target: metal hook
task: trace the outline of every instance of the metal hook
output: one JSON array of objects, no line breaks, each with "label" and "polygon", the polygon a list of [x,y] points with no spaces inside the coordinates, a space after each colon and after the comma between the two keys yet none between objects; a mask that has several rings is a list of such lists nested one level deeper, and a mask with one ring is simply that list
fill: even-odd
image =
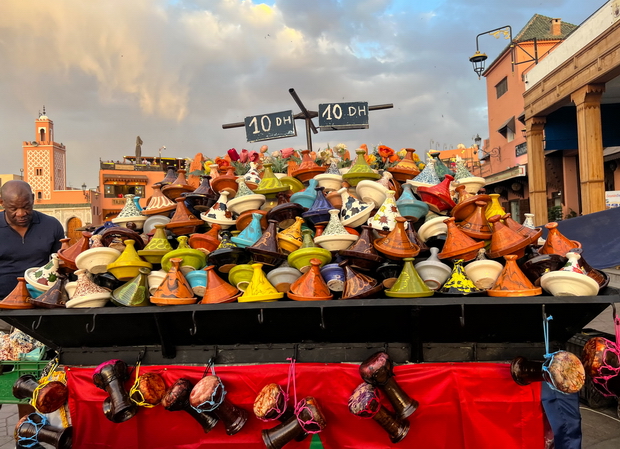
[{"label": "metal hook", "polygon": [[322,306],[320,309],[320,315],[321,321],[320,325],[321,329],[325,330],[326,328],[324,317],[324,310]]},{"label": "metal hook", "polygon": [[31,325],[32,330],[37,330],[39,327],[41,323],[42,317],[42,315],[40,315],[37,322],[33,321],[32,326]]},{"label": "metal hook", "polygon": [[293,347],[293,356],[292,360],[295,361],[297,360],[298,356],[298,344],[294,344]]},{"label": "metal hook", "polygon": [[463,329],[465,326],[465,306],[464,304],[460,304],[461,309],[461,313],[459,318],[460,322],[460,325]]},{"label": "metal hook", "polygon": [[258,315],[258,323],[262,325],[264,321],[264,317],[263,310],[261,307],[260,312]]},{"label": "metal hook", "polygon": [[85,327],[87,333],[91,333],[95,330],[96,320],[96,314],[93,314],[92,327],[89,326],[89,323],[86,323]]},{"label": "metal hook", "polygon": [[195,318],[195,314],[196,310],[193,310],[191,316],[193,327],[189,329],[189,331],[190,335],[194,336],[197,332],[197,324]]},{"label": "metal hook", "polygon": [[137,361],[136,359],[136,364],[141,363],[145,355],[147,350],[146,345],[138,354]]}]

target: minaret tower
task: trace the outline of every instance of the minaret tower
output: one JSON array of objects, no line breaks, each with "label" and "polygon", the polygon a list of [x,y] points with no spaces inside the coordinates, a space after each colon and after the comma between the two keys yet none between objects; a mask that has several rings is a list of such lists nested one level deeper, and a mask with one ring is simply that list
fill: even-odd
[{"label": "minaret tower", "polygon": [[66,151],[65,146],[54,141],[54,133],[53,122],[46,116],[45,105],[43,111],[35,121],[35,140],[23,142],[24,180],[31,185],[35,198],[35,203],[50,201],[54,190],[66,190]]}]

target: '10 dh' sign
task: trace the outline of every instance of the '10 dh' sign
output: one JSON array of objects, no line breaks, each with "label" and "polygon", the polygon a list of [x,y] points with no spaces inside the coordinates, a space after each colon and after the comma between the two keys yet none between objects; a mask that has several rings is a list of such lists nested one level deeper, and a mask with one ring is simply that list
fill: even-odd
[{"label": "'10 dh' sign", "polygon": [[319,126],[321,131],[351,129],[366,129],[369,127],[368,122],[368,102],[349,102],[347,103],[335,103],[319,104]]},{"label": "'10 dh' sign", "polygon": [[292,110],[279,112],[247,117],[245,119],[245,125],[247,141],[253,142],[288,137],[292,137],[296,136],[296,132]]}]

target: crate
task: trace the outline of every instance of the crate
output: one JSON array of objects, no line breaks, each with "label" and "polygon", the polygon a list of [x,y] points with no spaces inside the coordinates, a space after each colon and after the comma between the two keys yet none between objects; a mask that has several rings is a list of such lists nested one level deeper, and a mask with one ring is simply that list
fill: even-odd
[{"label": "crate", "polygon": [[39,380],[41,373],[50,361],[44,360],[42,361],[0,361],[0,404],[13,404],[28,403],[30,399],[18,399],[14,397],[12,392],[13,386],[17,379],[23,375],[27,374],[31,374]]},{"label": "crate", "polygon": [[[579,393],[580,401],[584,403],[588,406],[593,409],[615,406],[616,402],[616,398],[607,398],[597,391],[590,377],[586,377],[586,383]],[[602,337],[615,342],[615,335],[592,329],[586,328],[569,339],[566,345],[566,350],[574,354],[581,359],[582,351],[588,340],[595,337]]]}]

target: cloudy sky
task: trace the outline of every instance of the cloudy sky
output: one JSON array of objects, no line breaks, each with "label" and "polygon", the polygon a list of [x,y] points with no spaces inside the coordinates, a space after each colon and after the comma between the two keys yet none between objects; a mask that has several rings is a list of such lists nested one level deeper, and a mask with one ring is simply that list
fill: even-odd
[{"label": "cloudy sky", "polygon": [[[320,132],[312,137],[314,150],[343,141],[352,150],[365,142],[370,148],[381,143],[396,149],[413,146],[421,155],[432,146],[439,149],[472,144],[472,136],[488,137],[485,84],[477,79],[468,60],[474,52],[477,33],[510,24],[515,34],[537,13],[579,25],[606,1],[602,0],[522,0],[508,3],[495,0],[275,0],[106,0],[97,2],[80,0],[1,0],[0,5],[0,135],[1,173],[20,173],[22,140],[34,140],[34,121],[44,106],[55,127],[55,140],[66,144],[68,157],[68,184],[96,186],[99,158],[116,160],[134,153],[136,136],[143,138],[142,154],[156,156],[159,148],[165,145],[164,157],[192,157],[199,151],[212,158],[231,148],[258,149],[262,143],[247,143],[244,128],[222,129],[223,124],[243,121],[246,116],[289,110],[300,111],[287,89],[294,88],[308,110],[317,110],[320,103],[364,101],[371,105],[393,103],[395,108],[370,112],[368,130]],[[292,147],[306,149],[305,125],[297,120],[297,137],[267,141],[270,150]],[[507,42],[486,35],[480,39],[481,50],[494,59]]]}]

